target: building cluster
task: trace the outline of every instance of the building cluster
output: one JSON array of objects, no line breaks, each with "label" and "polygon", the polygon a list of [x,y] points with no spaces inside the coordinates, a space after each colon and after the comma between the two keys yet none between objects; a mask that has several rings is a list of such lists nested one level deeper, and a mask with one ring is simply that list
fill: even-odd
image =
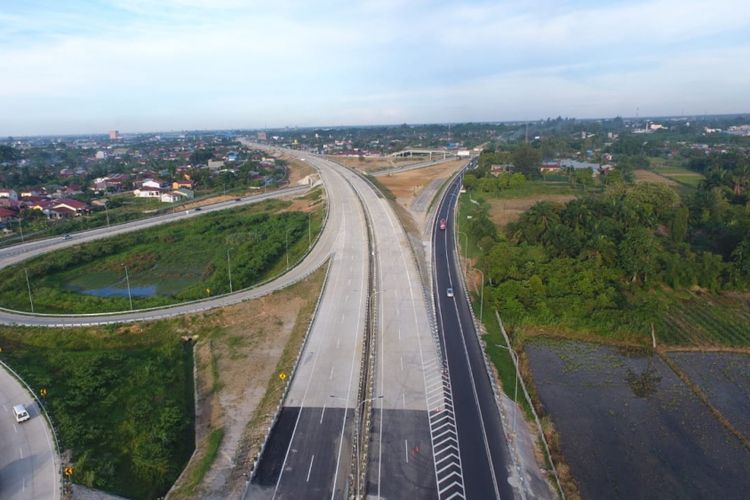
[{"label": "building cluster", "polygon": [[49,219],[64,219],[79,216],[90,211],[91,207],[88,203],[72,198],[65,197],[67,192],[57,192],[49,194],[45,191],[30,190],[22,191],[20,194],[13,189],[0,189],[0,223],[6,224],[17,220],[23,211],[36,211]]}]

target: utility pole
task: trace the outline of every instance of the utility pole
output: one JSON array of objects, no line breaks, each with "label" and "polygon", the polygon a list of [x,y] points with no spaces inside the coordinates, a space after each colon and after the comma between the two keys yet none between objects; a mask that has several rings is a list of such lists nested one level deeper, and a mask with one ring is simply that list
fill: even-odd
[{"label": "utility pole", "polygon": [[293,230],[293,228],[288,228],[285,235],[287,237],[285,238],[286,244],[286,270],[290,269],[289,268],[289,249],[288,240],[289,232]]},{"label": "utility pole", "polygon": [[308,215],[308,251],[311,246],[311,218],[312,212],[309,212]]},{"label": "utility pole", "polygon": [[233,288],[231,272],[230,255],[229,251],[229,247],[227,247],[227,256],[228,276],[230,292],[231,293],[233,292]]},{"label": "utility pole", "polygon": [[482,277],[481,285],[480,300],[480,323],[483,323],[483,295],[484,283],[485,277],[484,279],[484,274],[481,270],[477,269],[475,270],[480,273]]},{"label": "utility pole", "polygon": [[111,226],[110,225],[110,221],[108,213],[108,205],[106,201],[105,202],[104,204],[106,217],[107,227]]},{"label": "utility pole", "polygon": [[132,311],[133,309],[132,296],[130,284],[129,279],[128,269],[126,265],[124,265],[126,280],[128,290],[128,294],[130,305],[130,310]]},{"label": "utility pole", "polygon": [[29,276],[26,268],[24,268],[24,270],[27,286],[30,304],[32,314],[33,312],[34,314],[34,307],[31,290]]},{"label": "utility pole", "polygon": [[24,241],[24,237],[22,225],[22,220],[19,216],[18,222],[21,238],[22,244]]}]

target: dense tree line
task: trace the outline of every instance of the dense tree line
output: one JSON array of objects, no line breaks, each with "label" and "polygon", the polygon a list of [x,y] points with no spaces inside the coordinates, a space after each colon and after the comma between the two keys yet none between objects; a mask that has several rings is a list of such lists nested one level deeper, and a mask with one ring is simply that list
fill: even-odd
[{"label": "dense tree line", "polygon": [[559,325],[595,331],[645,331],[658,315],[660,290],[699,287],[710,290],[750,287],[750,220],[745,204],[732,197],[733,190],[727,185],[720,192],[708,182],[686,203],[669,187],[653,184],[628,185],[619,183],[608,186],[601,192],[580,197],[565,204],[541,202],[525,212],[517,222],[498,232],[488,216],[488,204],[470,207],[472,217],[467,223],[470,235],[485,251],[478,264],[485,272],[487,281],[485,295],[511,324]]}]

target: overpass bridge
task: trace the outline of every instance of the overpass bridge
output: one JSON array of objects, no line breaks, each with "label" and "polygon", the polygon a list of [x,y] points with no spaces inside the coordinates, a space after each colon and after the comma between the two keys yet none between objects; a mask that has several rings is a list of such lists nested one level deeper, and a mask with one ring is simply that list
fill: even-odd
[{"label": "overpass bridge", "polygon": [[443,159],[452,158],[458,158],[457,151],[422,149],[407,149],[405,150],[392,153],[388,156],[396,158],[403,158],[424,157],[430,160],[441,158]]}]

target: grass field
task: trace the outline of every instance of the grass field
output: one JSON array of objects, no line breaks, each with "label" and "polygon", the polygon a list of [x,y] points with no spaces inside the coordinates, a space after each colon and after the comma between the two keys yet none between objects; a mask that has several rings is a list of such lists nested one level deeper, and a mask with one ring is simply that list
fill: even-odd
[{"label": "grass field", "polygon": [[703,180],[703,176],[697,172],[681,167],[677,162],[665,160],[654,159],[650,170],[657,174],[672,180],[675,182],[693,189],[697,187],[699,183]]},{"label": "grass field", "polygon": [[728,347],[750,347],[750,306],[747,298],[740,294],[724,294],[707,294],[695,295],[685,300],[675,300],[664,314],[660,327],[656,330],[657,341],[668,345],[683,346]]},{"label": "grass field", "polygon": [[183,468],[193,450],[193,409],[192,348],[179,340],[180,320],[170,320],[139,326],[119,326],[65,330],[0,327],[1,356],[37,391],[43,387],[49,389],[45,402],[64,449],[73,450],[74,481],[136,499],[156,498],[164,494]]},{"label": "grass field", "polygon": [[[141,308],[171,304],[229,292],[231,275],[233,291],[245,288],[286,270],[288,243],[289,265],[293,265],[306,251],[309,241],[320,231],[324,215],[323,201],[312,193],[295,202],[297,210],[288,211],[293,202],[273,200],[250,206],[203,215],[195,218],[123,235],[43,255],[25,262],[23,266],[28,272],[35,312],[62,313],[103,312],[129,309],[128,288],[133,296],[133,308]],[[17,293],[26,287],[24,270],[19,265],[0,270],[0,305],[20,310],[30,310],[29,294]]]}]

